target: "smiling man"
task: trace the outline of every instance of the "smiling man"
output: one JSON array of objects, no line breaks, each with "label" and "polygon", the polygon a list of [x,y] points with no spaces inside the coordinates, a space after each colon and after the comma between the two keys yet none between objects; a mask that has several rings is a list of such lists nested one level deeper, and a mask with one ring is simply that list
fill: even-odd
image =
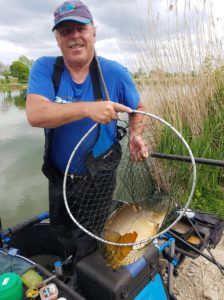
[{"label": "smiling man", "polygon": [[[127,69],[118,63],[101,57],[98,58],[111,101],[98,101],[94,87],[94,80],[99,80],[91,74],[92,63],[95,58],[94,46],[96,39],[96,29],[92,15],[87,6],[80,1],[74,0],[65,2],[56,9],[54,15],[54,25],[52,30],[55,34],[56,39],[63,56],[62,63],[58,64],[56,57],[41,57],[33,64],[30,75],[27,94],[26,107],[27,117],[31,126],[45,128],[46,137],[45,152],[43,170],[49,181],[49,205],[50,221],[61,242],[69,253],[75,254],[75,262],[95,249],[97,242],[88,236],[72,222],[65,208],[62,189],[63,178],[67,163],[74,148],[80,140],[95,123],[106,124],[112,124],[116,122],[118,112],[131,113],[133,109],[143,110],[143,105],[139,98],[138,93]],[[78,204],[76,189],[81,180],[88,175],[88,169],[83,173],[77,167],[77,162],[73,161],[70,168],[71,184],[67,191],[70,196],[69,201]],[[140,160],[147,156],[138,138],[130,139],[130,147],[133,159]],[[96,129],[82,144],[79,160],[84,159],[83,154],[91,150],[98,137],[98,133]],[[130,128],[134,128],[133,124],[137,121],[135,114],[130,114]],[[57,85],[55,81],[55,72],[58,68],[61,76],[57,76]],[[111,196],[107,195],[109,202]],[[90,194],[95,194],[93,189]]]}]

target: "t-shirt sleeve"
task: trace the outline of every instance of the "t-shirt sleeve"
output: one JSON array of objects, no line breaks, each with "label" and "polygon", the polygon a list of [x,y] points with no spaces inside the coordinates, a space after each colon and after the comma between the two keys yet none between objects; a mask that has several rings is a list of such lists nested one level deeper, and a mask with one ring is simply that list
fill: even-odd
[{"label": "t-shirt sleeve", "polygon": [[122,75],[120,75],[120,87],[121,85],[120,92],[120,96],[119,94],[120,102],[123,104],[133,109],[136,109],[140,100],[140,97],[135,84],[128,70],[124,67],[122,67]]},{"label": "t-shirt sleeve", "polygon": [[40,57],[42,58],[37,59],[32,66],[29,77],[28,85],[27,94],[37,94],[45,97],[49,99],[50,100],[54,100],[55,96],[55,94],[52,79],[52,75],[54,62],[54,58]]}]

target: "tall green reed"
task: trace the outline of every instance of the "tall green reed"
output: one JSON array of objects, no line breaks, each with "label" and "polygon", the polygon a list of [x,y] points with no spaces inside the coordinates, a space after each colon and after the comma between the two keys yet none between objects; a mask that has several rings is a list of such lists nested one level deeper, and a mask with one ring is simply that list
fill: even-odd
[{"label": "tall green reed", "polygon": [[[141,96],[146,106],[146,110],[163,118],[169,122],[180,131],[191,147],[194,156],[199,157],[218,159],[224,159],[224,70],[223,43],[216,31],[216,21],[213,12],[214,1],[187,1],[168,1],[164,11],[160,12],[163,16],[162,23],[159,17],[154,10],[157,4],[149,1],[148,12],[148,27],[144,27],[144,38],[136,43],[133,37],[131,44],[136,54],[137,65],[142,72],[138,73],[135,80],[141,92]],[[193,208],[218,214],[224,218],[224,172],[222,168],[198,165],[197,187],[194,199],[191,205]],[[161,144],[163,144],[163,151],[171,151],[169,133],[163,131],[161,135]],[[161,30],[161,22],[166,33]],[[184,166],[180,172],[184,172]]]}]

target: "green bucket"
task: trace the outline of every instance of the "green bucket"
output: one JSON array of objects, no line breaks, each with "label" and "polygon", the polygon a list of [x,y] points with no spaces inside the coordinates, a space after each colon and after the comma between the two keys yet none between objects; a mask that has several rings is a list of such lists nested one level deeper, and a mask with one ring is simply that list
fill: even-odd
[{"label": "green bucket", "polygon": [[23,298],[23,294],[22,281],[19,275],[16,274],[11,272],[10,272],[0,275],[0,300],[22,300]]}]

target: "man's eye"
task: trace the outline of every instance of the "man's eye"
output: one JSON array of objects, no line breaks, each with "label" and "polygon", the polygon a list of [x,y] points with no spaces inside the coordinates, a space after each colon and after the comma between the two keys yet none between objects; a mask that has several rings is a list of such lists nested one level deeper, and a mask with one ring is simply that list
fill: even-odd
[{"label": "man's eye", "polygon": [[66,28],[65,27],[64,32],[69,34],[74,30],[71,28]]},{"label": "man's eye", "polygon": [[69,35],[72,31],[72,29],[70,28],[61,28],[59,31],[62,36],[64,36]]},{"label": "man's eye", "polygon": [[72,28],[68,27],[62,27],[64,28],[60,28],[59,31],[61,35],[65,37],[69,35],[75,31],[82,32],[86,31],[86,28],[84,27],[75,27],[77,28],[70,27]]}]

